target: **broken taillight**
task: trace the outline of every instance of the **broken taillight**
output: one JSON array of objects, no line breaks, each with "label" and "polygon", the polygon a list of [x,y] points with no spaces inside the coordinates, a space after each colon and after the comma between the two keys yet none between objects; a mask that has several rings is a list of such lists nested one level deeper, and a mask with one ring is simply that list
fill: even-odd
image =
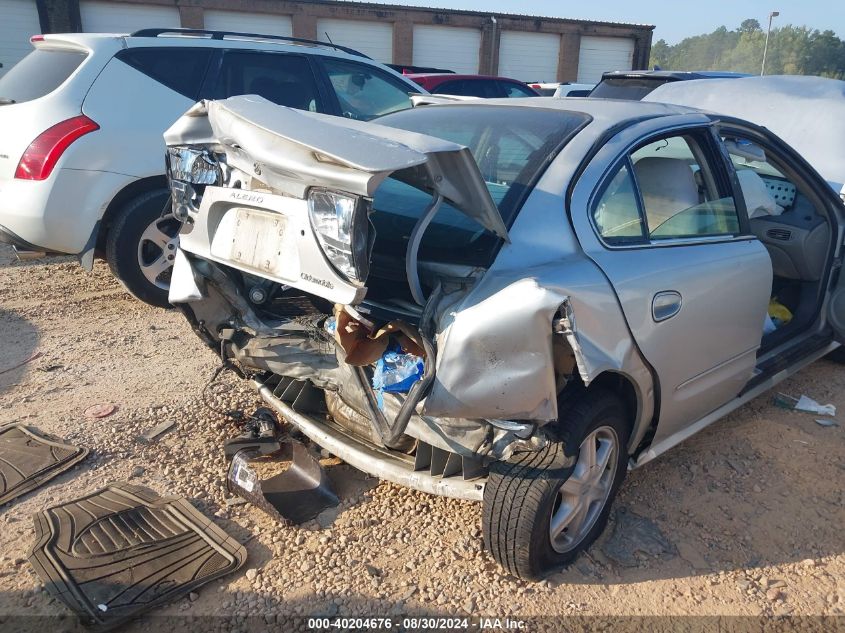
[{"label": "broken taillight", "polygon": [[307,199],[308,209],[312,227],[324,254],[334,267],[350,281],[362,283],[367,279],[373,239],[370,229],[368,216],[371,210],[371,203],[363,198],[349,194],[322,189],[311,188]]},{"label": "broken taillight", "polygon": [[75,140],[88,133],[99,129],[99,125],[84,115],[80,115],[56,124],[39,135],[27,148],[20,160],[15,173],[15,179],[36,180],[44,180],[49,177],[56,164],[64,152]]}]

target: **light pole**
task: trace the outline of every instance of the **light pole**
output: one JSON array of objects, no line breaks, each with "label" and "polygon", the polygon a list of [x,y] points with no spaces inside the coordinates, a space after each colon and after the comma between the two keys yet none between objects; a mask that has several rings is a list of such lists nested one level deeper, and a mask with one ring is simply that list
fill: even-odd
[{"label": "light pole", "polygon": [[779,11],[772,11],[769,15],[768,21],[768,25],[761,68],[761,72],[760,75],[763,76],[765,71],[766,59],[771,29],[772,22],[773,18],[779,16]]}]

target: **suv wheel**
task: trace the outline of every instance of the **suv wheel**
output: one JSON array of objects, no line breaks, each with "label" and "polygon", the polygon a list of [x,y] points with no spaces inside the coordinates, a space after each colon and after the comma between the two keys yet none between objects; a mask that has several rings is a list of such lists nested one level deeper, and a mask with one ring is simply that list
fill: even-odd
[{"label": "suv wheel", "polygon": [[168,297],[170,276],[178,244],[179,221],[171,214],[169,202],[169,192],[165,189],[157,189],[143,194],[129,201],[120,211],[109,231],[106,243],[106,259],[113,274],[133,296],[151,305],[169,308]]},{"label": "suv wheel", "polygon": [[605,527],[611,504],[626,474],[628,423],[622,403],[612,392],[598,389],[583,392],[567,400],[558,423],[559,437],[539,452],[517,455],[509,462],[497,462],[492,465],[484,493],[482,527],[486,547],[503,567],[520,578],[536,580],[570,563],[595,540]]}]

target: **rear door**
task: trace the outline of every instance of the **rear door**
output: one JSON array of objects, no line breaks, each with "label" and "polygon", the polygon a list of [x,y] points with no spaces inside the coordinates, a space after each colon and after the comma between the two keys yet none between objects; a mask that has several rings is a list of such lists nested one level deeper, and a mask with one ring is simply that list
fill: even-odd
[{"label": "rear door", "polygon": [[577,183],[572,199],[572,220],[585,251],[599,265],[614,286],[631,331],[641,351],[654,370],[658,384],[659,422],[655,442],[666,438],[737,396],[754,371],[772,284],[772,264],[764,247],[750,234],[743,201],[734,200],[731,174],[718,148],[718,142],[708,124],[688,125],[666,130],[665,123],[649,121],[623,131],[599,152]]}]

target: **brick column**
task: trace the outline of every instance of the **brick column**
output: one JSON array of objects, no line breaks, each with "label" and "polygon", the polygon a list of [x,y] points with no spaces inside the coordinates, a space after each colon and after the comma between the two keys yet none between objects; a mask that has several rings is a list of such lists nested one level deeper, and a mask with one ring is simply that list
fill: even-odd
[{"label": "brick column", "polygon": [[580,51],[580,43],[581,35],[576,31],[561,33],[558,66],[558,81],[563,82],[567,81],[572,82],[577,82]]},{"label": "brick column", "polygon": [[647,36],[635,36],[634,41],[635,43],[633,57],[633,70],[648,69],[651,46],[651,33]]},{"label": "brick column", "polygon": [[181,27],[193,29],[204,29],[204,8],[197,6],[185,6],[181,5],[177,8],[179,9]]},{"label": "brick column", "polygon": [[480,45],[479,66],[478,72],[481,74],[494,75],[498,75],[500,35],[501,31],[498,24],[487,21],[481,31]]},{"label": "brick column", "polygon": [[79,4],[79,0],[37,0],[37,5],[41,29],[45,33],[79,32],[82,28]]},{"label": "brick column", "polygon": [[[292,15],[292,33],[293,37],[315,40],[321,39],[317,31],[317,17],[314,15],[309,15],[303,12],[297,12]],[[323,34],[322,39],[326,38]]]},{"label": "brick column", "polygon": [[396,64],[409,65],[413,65],[413,23],[408,20],[393,22],[392,63]]}]

